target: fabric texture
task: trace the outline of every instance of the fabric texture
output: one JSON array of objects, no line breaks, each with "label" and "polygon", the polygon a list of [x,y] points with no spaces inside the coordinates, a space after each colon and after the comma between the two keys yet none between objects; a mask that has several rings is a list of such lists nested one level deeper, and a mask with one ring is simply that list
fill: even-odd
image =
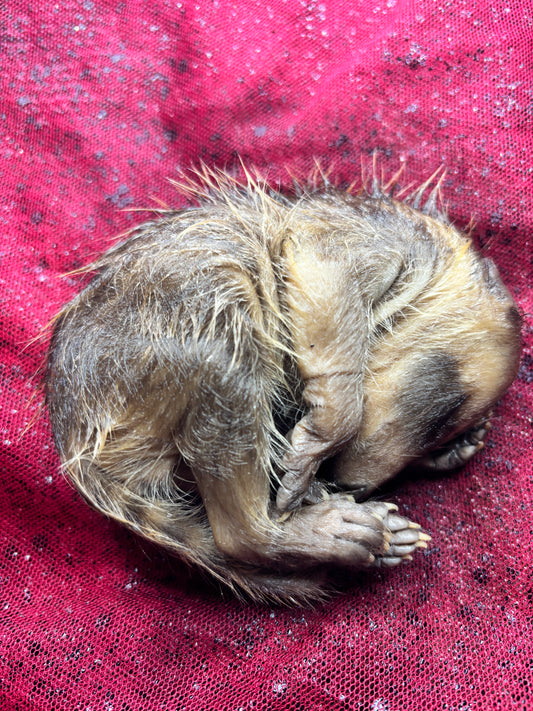
[{"label": "fabric texture", "polygon": [[[1,385],[0,708],[24,711],[245,710],[295,711],[356,709],[362,711],[529,709],[533,707],[532,582],[532,269],[533,186],[532,3],[507,0],[300,0],[150,0],[58,0],[6,0],[0,8],[0,231]],[[357,578],[350,592],[312,610],[289,610],[248,605],[221,594],[194,572],[90,510],[61,474],[46,415],[39,415],[38,370],[47,350],[46,324],[83,283],[72,271],[96,258],[124,230],[150,217],[149,208],[162,203],[180,208],[185,201],[168,180],[201,163],[239,173],[239,157],[282,188],[291,188],[292,175],[307,177],[318,160],[339,185],[348,185],[370,171],[373,158],[386,179],[404,165],[403,184],[417,186],[443,165],[447,172],[441,190],[451,220],[462,229],[474,220],[473,238],[484,254],[495,259],[524,316],[524,350],[519,376],[496,410],[486,447],[463,471],[415,480],[400,479],[389,498],[433,536],[429,549],[410,565]]]}]

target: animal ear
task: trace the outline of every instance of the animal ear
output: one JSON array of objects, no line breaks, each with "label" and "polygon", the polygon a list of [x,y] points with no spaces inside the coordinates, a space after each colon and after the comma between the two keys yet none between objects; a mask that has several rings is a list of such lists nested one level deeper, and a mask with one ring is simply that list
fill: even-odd
[{"label": "animal ear", "polygon": [[394,323],[396,315],[403,313],[404,309],[416,299],[426,288],[433,275],[437,258],[437,249],[432,240],[418,240],[410,246],[409,251],[403,256],[400,263],[395,263],[394,259],[389,260],[389,268],[395,269],[394,278],[391,279],[392,271],[387,273],[388,284],[384,283],[384,289],[380,296],[373,305],[373,316],[374,328],[390,330]]}]

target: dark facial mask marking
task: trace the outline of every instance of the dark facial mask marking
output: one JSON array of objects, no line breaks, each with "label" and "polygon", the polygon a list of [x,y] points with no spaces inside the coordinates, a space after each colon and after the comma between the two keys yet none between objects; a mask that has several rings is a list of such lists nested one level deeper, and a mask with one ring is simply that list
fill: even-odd
[{"label": "dark facial mask marking", "polygon": [[457,414],[462,405],[468,397],[461,384],[457,362],[453,357],[445,353],[437,352],[418,362],[410,372],[403,390],[400,395],[398,406],[401,419],[405,424],[405,429],[408,441],[418,452],[426,451],[443,441],[447,435],[451,435],[457,423]]}]

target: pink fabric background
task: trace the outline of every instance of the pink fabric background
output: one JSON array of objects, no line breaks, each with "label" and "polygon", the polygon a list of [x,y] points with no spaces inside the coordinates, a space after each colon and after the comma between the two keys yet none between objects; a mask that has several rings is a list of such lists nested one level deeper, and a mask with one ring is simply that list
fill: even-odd
[{"label": "pink fabric background", "polygon": [[[237,0],[58,0],[5,0],[0,9],[0,264],[1,354],[0,708],[123,711],[141,710],[404,710],[532,709],[532,414],[531,403],[533,163],[533,6],[531,0],[420,0]],[[149,215],[121,209],[151,206],[155,197],[177,207],[184,203],[166,179],[195,164],[233,168],[236,153],[283,185],[291,185],[285,168],[306,176],[317,157],[343,183],[352,183],[375,150],[386,176],[405,163],[405,182],[419,182],[443,164],[448,172],[443,191],[451,218],[462,228],[475,217],[474,237],[486,255],[493,256],[524,314],[524,353],[519,377],[497,409],[487,447],[463,472],[411,482],[401,481],[391,499],[434,536],[430,548],[410,566],[362,578],[352,592],[310,612],[251,607],[220,596],[194,573],[89,510],[60,474],[46,417],[25,431],[37,408],[34,375],[46,352],[46,338],[32,341],[58,309],[79,290],[79,280],[60,275],[88,262],[110,244],[114,236]]]}]

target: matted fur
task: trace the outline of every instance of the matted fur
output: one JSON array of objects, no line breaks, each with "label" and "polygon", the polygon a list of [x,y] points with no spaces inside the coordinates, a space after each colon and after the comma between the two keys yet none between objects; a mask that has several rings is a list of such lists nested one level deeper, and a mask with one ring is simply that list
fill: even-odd
[{"label": "matted fur", "polygon": [[[198,186],[187,188],[200,199],[198,208],[162,212],[159,219],[144,224],[92,266],[97,276],[56,318],[46,377],[47,401],[56,444],[66,471],[85,499],[98,510],[252,598],[297,603],[319,599],[327,588],[330,568],[356,569],[401,563],[430,539],[415,524],[396,514],[392,505],[369,501],[361,503],[339,492],[344,488],[362,499],[409,464],[446,469],[467,461],[481,446],[488,426],[486,414],[515,377],[520,349],[520,317],[493,264],[477,255],[469,240],[448,224],[436,206],[437,185],[423,211],[386,195],[374,182],[372,196],[364,190],[357,195],[324,186],[322,190],[304,190],[295,198],[281,196],[250,176],[244,186],[225,176],[205,171]],[[412,198],[418,206],[427,183]]]}]

